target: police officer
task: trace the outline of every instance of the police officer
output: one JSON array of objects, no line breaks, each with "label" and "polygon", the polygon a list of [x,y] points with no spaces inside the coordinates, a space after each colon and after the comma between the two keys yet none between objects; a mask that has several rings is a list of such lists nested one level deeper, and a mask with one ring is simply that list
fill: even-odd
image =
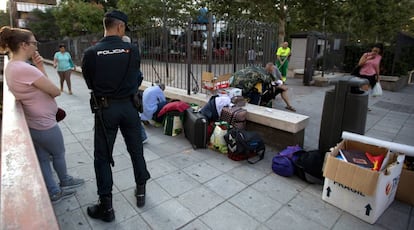
[{"label": "police officer", "polygon": [[137,206],[142,207],[145,203],[145,188],[146,182],[150,177],[143,154],[143,148],[141,140],[139,111],[132,104],[132,98],[142,81],[142,75],[140,69],[140,58],[138,48],[134,45],[122,41],[122,37],[128,29],[127,24],[128,16],[120,11],[114,10],[106,13],[103,20],[104,32],[104,37],[95,45],[86,49],[82,62],[82,69],[84,78],[88,87],[91,91],[91,101],[95,118],[94,151],[94,163],[99,199],[98,204],[88,207],[87,212],[90,217],[108,222],[114,221],[115,216],[112,204],[112,190],[113,182],[111,164],[113,165],[112,152],[118,129],[120,129],[132,161],[136,185],[135,195],[137,199]]}]

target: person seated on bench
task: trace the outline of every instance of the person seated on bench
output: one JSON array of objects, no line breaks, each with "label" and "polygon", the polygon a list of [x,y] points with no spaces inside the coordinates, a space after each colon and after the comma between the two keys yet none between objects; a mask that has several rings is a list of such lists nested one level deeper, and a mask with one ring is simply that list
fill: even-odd
[{"label": "person seated on bench", "polygon": [[[286,109],[291,111],[296,112],[296,111],[291,105],[288,98],[287,92],[288,88],[283,83],[281,74],[279,70],[273,63],[269,62],[270,63],[267,63],[265,68],[266,72],[272,75],[276,80],[272,82],[274,99],[280,92],[282,98],[286,104]],[[272,102],[271,100],[270,103]]]},{"label": "person seated on bench", "polygon": [[143,95],[143,113],[141,113],[141,118],[142,122],[146,125],[150,124],[149,120],[151,120],[155,121],[154,126],[159,127],[160,127],[163,120],[163,116],[159,117],[158,116],[159,111],[166,105],[167,101],[163,91],[165,90],[165,85],[161,83],[161,84],[149,87],[144,90]]}]

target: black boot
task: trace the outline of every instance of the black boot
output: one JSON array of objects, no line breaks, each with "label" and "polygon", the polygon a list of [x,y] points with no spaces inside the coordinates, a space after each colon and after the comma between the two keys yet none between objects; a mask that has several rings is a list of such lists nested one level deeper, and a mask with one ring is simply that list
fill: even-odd
[{"label": "black boot", "polygon": [[137,201],[137,206],[139,207],[143,207],[145,204],[146,185],[147,184],[142,184],[144,185],[137,185],[135,192],[135,194]]},{"label": "black boot", "polygon": [[115,216],[112,204],[112,196],[100,196],[100,198],[98,204],[91,206],[87,208],[87,212],[90,217],[96,219],[100,219],[106,222],[112,222],[115,218]]}]

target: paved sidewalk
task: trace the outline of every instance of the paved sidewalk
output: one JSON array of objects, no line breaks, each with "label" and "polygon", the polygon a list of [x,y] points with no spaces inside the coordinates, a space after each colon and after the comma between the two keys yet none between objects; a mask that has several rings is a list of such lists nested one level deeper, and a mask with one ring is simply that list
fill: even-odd
[{"label": "paved sidewalk", "polygon": [[[68,95],[66,85],[64,94],[57,98],[58,104],[66,110],[68,116],[60,123],[65,140],[67,162],[70,174],[85,179],[87,184],[77,189],[77,195],[54,206],[61,229],[203,229],[223,230],[244,229],[292,229],[296,230],[315,229],[333,229],[337,230],[350,229],[414,229],[414,215],[412,206],[396,201],[386,211],[375,225],[370,225],[347,213],[321,200],[322,186],[308,184],[295,177],[287,178],[281,177],[271,172],[271,160],[277,150],[268,149],[263,160],[255,165],[232,161],[224,155],[206,149],[194,150],[182,134],[174,137],[164,135],[161,128],[145,127],[150,140],[144,146],[144,152],[152,178],[147,185],[147,200],[144,208],[137,208],[135,204],[132,166],[124,143],[120,134],[115,145],[114,154],[115,165],[113,169],[114,185],[113,189],[116,220],[112,223],[106,223],[88,218],[85,207],[97,201],[95,178],[93,164],[93,118],[89,108],[89,93],[83,80],[79,74],[72,74],[73,95]],[[367,116],[366,135],[373,137],[405,144],[414,145],[414,88],[412,85],[398,92],[385,91],[382,97],[369,99],[369,106],[372,110]],[[300,79],[289,78],[288,83],[290,100],[298,113],[310,116],[309,124],[305,131],[305,149],[316,149],[318,144],[320,121],[325,91],[333,87],[319,87],[303,86]],[[51,79],[58,85],[58,77],[54,69],[48,66],[47,71]],[[273,106],[279,109],[285,109],[282,101],[279,96]]]}]

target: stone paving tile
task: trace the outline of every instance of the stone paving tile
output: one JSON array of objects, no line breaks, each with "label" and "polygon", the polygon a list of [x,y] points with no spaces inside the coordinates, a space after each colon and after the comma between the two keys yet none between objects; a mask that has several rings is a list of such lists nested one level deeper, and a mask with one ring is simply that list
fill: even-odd
[{"label": "stone paving tile", "polygon": [[121,191],[136,187],[135,179],[134,176],[133,169],[132,167],[121,171],[114,172],[112,173],[113,177],[114,186],[115,186]]},{"label": "stone paving tile", "polygon": [[234,195],[244,189],[247,185],[225,174],[223,174],[219,176],[204,184],[208,187],[208,188],[220,195],[222,197],[226,199]]},{"label": "stone paving tile", "polygon": [[298,213],[309,218],[325,227],[330,228],[335,224],[341,213],[341,211],[335,207],[323,201],[320,196],[316,196],[312,194],[305,192],[300,192],[295,198],[288,202],[288,206],[293,210]]},{"label": "stone paving tile", "polygon": [[154,179],[158,178],[165,175],[169,174],[177,170],[178,170],[178,168],[174,166],[164,159],[160,158],[147,163],[147,168],[151,175],[151,178]]},{"label": "stone paving tile", "polygon": [[[65,156],[67,168],[69,169],[80,166],[85,165],[93,164],[93,158],[83,149],[79,143],[72,143],[74,144],[69,144],[70,148],[68,148],[73,150],[75,148],[78,149],[76,152],[66,151]],[[75,147],[73,148],[71,148],[71,147]]]},{"label": "stone paving tile", "polygon": [[78,209],[72,210],[66,210],[65,215],[61,215],[57,217],[58,222],[60,229],[71,230],[89,230],[91,229],[88,222],[81,209],[79,207]]},{"label": "stone paving tile", "polygon": [[197,216],[199,216],[214,208],[225,200],[216,193],[205,186],[199,186],[185,193],[178,196],[177,199],[182,205],[186,207],[190,210]]},{"label": "stone paving tile", "polygon": [[142,213],[141,215],[146,222],[154,229],[161,229],[165,230],[172,229],[177,229],[184,226],[195,218],[195,215],[188,209],[182,205],[175,199],[171,199],[157,206]]},{"label": "stone paving tile", "polygon": [[407,229],[407,224],[409,221],[410,215],[409,215],[411,208],[405,204],[397,201],[394,201],[390,206],[389,208],[385,210],[381,217],[377,220],[376,224],[384,227],[390,229],[396,230],[400,230]]},{"label": "stone paving tile", "polygon": [[243,165],[239,165],[238,167],[234,168],[228,172],[226,173],[229,175],[233,177],[246,184],[246,185],[250,185],[254,183],[260,179],[266,176],[266,174],[261,171],[256,169],[256,168]]},{"label": "stone paving tile", "polygon": [[260,222],[264,222],[272,216],[276,212],[282,207],[282,204],[265,196],[260,192],[253,188],[249,187],[229,199],[230,203],[242,210]]},{"label": "stone paving tile", "polygon": [[167,157],[166,160],[171,164],[180,169],[182,169],[200,162],[200,160],[195,157],[191,154],[191,150],[186,150],[184,151]]},{"label": "stone paving tile", "polygon": [[215,168],[223,172],[225,172],[229,171],[234,168],[240,165],[242,163],[230,160],[226,155],[217,153],[213,151],[210,158],[207,159],[206,162]]},{"label": "stone paving tile", "polygon": [[332,229],[333,230],[385,230],[387,229],[377,225],[372,225],[363,221],[360,219],[348,213],[344,212],[343,211],[341,216],[335,225]]},{"label": "stone paving tile", "polygon": [[144,221],[140,215],[136,215],[122,222],[117,224],[115,227],[116,230],[138,230],[136,229],[143,230],[151,230],[152,228]]},{"label": "stone paving tile", "polygon": [[200,186],[200,183],[196,180],[189,176],[185,173],[181,171],[176,171],[169,174],[168,174],[154,180],[164,189],[164,190],[168,192],[171,196],[176,197],[183,193],[184,193],[196,187]]},{"label": "stone paving tile", "polygon": [[201,183],[207,182],[208,181],[220,175],[221,173],[215,168],[208,164],[204,162],[199,163],[195,164],[183,169],[183,171]]},{"label": "stone paving tile", "polygon": [[254,229],[258,227],[260,223],[236,207],[228,202],[224,202],[214,209],[201,216],[200,219],[207,225],[212,229],[219,230],[225,230],[234,229],[243,230]]},{"label": "stone paving tile", "polygon": [[311,230],[315,229],[322,230],[329,229],[307,217],[298,212],[287,205],[288,206],[284,206],[274,215],[266,222],[266,226],[273,230],[277,230],[284,229],[288,230],[301,229],[306,229]]},{"label": "stone paving tile", "polygon": [[284,182],[281,177],[275,174],[271,174],[263,178],[251,186],[262,193],[262,194],[267,196],[279,202],[284,204],[291,200],[294,196],[295,197],[300,190],[300,188],[291,184],[287,183]]},{"label": "stone paving tile", "polygon": [[213,230],[210,228],[202,222],[199,220],[197,219],[193,221],[184,226],[185,227],[180,228],[180,230]]}]

